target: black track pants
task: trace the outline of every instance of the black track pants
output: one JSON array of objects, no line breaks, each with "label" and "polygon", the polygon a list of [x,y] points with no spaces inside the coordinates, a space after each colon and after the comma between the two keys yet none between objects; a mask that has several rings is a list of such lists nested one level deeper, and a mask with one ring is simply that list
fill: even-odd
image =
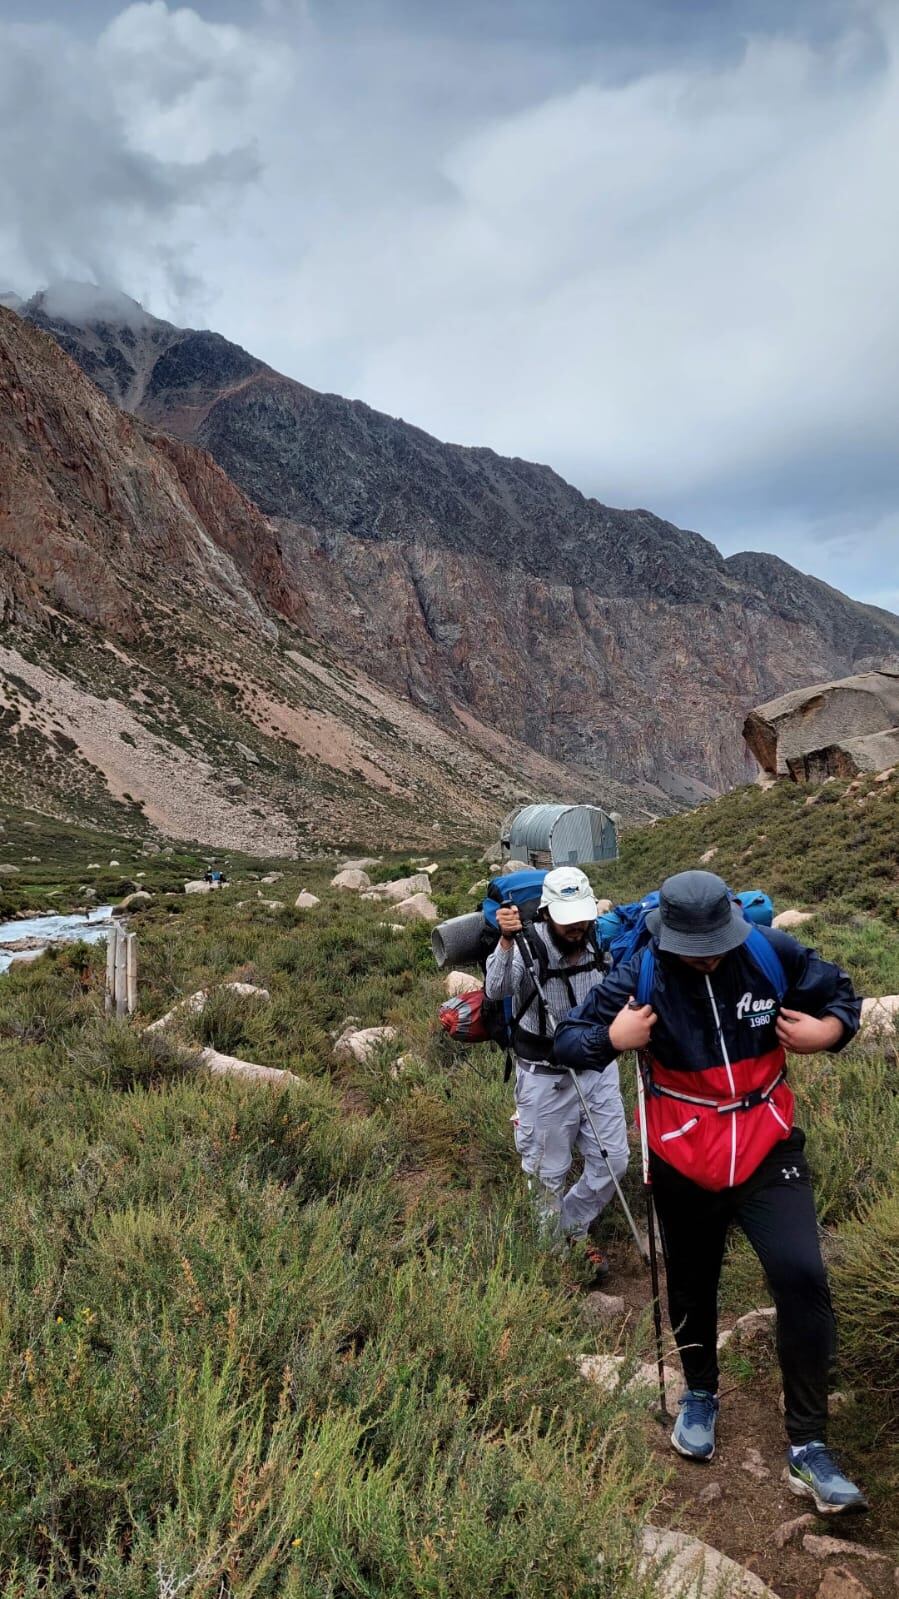
[{"label": "black track pants", "polygon": [[666,1262],[669,1311],[688,1387],[717,1393],[717,1292],[727,1233],[732,1222],[741,1226],[765,1271],[777,1311],[777,1344],[786,1404],[786,1428],[791,1444],[826,1438],[828,1376],[835,1346],[834,1317],[819,1242],[809,1172],[804,1153],[805,1136],[798,1128],[767,1156],[750,1178],[739,1186],[718,1192],[704,1190],[653,1155],[652,1163],[653,1190]]}]

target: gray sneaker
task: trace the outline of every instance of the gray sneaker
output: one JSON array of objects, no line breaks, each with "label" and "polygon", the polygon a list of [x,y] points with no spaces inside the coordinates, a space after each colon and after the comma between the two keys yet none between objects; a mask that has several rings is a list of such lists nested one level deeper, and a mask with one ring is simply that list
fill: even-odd
[{"label": "gray sneaker", "polygon": [[812,1441],[800,1450],[788,1450],[788,1486],[795,1495],[812,1499],[818,1511],[823,1514],[863,1513],[869,1509],[868,1503],[860,1489],[840,1470],[833,1456],[822,1441]]},{"label": "gray sneaker", "polygon": [[710,1461],[715,1454],[715,1430],[719,1404],[718,1397],[704,1390],[688,1390],[680,1397],[678,1414],[671,1436],[672,1445],[681,1455],[702,1462]]}]

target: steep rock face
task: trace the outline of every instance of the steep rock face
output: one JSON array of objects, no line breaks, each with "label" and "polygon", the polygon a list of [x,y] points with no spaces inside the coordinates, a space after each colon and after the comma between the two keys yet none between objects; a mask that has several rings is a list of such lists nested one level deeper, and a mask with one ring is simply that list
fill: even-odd
[{"label": "steep rock face", "polygon": [[160,438],[158,445],[144,425],[113,407],[42,333],[0,307],[0,559],[10,611],[18,603],[32,610],[38,593],[72,615],[133,638],[147,609],[172,592],[193,594],[209,605],[230,610],[245,624],[271,628],[260,603],[276,607],[282,598],[289,615],[303,606],[294,584],[288,587],[274,530],[209,457]]},{"label": "steep rock face", "polygon": [[795,781],[820,781],[829,775],[848,776],[861,771],[879,771],[899,759],[899,669],[852,676],[838,681],[818,683],[800,691],[787,694],[752,711],[744,723],[744,737],[763,770],[773,775],[792,777]]},{"label": "steep rock face", "polygon": [[847,598],[771,556],[741,555],[725,560],[708,541],[643,511],[618,511],[584,497],[547,467],[441,442],[363,404],[316,392],[282,376],[216,334],[177,329],[134,308],[123,331],[111,314],[72,321],[38,298],[24,313],[45,324],[111,397],[180,438],[201,444],[264,512],[278,519],[285,564],[306,599],[308,626],[378,678],[443,717],[460,708],[557,758],[589,764],[608,774],[658,785],[683,800],[748,776],[750,767],[736,729],[753,703],[818,676],[827,679],[882,660],[899,650],[899,619]]},{"label": "steep rock face", "polygon": [[[489,836],[504,811],[537,793],[596,799],[593,774],[551,762],[465,713],[436,720],[348,664],[338,648],[345,632],[338,608],[309,627],[303,559],[283,559],[280,534],[203,450],[156,432],[146,423],[115,408],[47,334],[0,307],[0,734],[5,797],[59,815],[141,832],[148,828],[224,848],[312,852],[333,844],[433,845],[435,821],[444,840]],[[600,797],[627,815],[649,799],[655,814],[667,808],[662,793],[636,797],[612,783]]]}]

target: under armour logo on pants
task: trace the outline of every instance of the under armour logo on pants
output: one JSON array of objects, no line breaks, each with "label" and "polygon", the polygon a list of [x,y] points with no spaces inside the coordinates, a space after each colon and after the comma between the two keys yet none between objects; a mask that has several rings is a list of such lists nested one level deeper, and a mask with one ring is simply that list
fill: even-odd
[{"label": "under armour logo on pants", "polygon": [[788,1181],[792,1178],[799,1179],[801,1175],[799,1169],[794,1166],[790,1168],[782,1168],[782,1175],[784,1179]]}]

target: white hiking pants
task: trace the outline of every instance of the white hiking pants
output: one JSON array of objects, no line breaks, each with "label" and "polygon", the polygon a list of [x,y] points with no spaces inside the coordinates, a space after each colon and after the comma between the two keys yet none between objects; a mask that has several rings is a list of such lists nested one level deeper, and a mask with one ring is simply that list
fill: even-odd
[{"label": "white hiking pants", "polygon": [[[569,1074],[528,1073],[519,1063],[516,1070],[515,1144],[533,1191],[539,1215],[548,1232],[582,1238],[614,1193],[614,1186]],[[602,1071],[585,1070],[578,1073],[578,1082],[616,1176],[621,1180],[628,1163],[626,1120],[620,1092],[618,1065],[613,1063]],[[580,1178],[566,1190],[566,1184],[575,1149],[582,1154],[584,1165]]]}]

